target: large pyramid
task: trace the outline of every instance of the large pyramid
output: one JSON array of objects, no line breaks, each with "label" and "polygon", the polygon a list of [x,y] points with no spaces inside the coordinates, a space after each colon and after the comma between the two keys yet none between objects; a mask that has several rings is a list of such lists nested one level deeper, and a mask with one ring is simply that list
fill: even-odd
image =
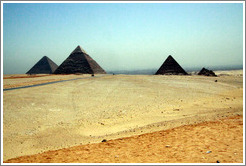
[{"label": "large pyramid", "polygon": [[176,61],[170,54],[167,59],[166,59],[162,65],[155,74],[156,75],[187,75],[187,73]]},{"label": "large pyramid", "polygon": [[97,63],[97,62],[92,59],[80,46],[77,46],[75,49],[63,63],[55,70],[54,74],[73,74],[77,73],[88,74],[106,74],[106,73]]},{"label": "large pyramid", "polygon": [[57,69],[58,65],[56,64],[50,59],[46,56],[42,57],[26,74],[51,74]]}]

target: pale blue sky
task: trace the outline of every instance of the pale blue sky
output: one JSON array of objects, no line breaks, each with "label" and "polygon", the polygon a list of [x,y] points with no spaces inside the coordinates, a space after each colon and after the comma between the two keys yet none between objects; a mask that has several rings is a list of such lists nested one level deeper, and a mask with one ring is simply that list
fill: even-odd
[{"label": "pale blue sky", "polygon": [[158,69],[168,55],[172,55],[184,69],[194,67],[207,67],[211,68],[215,66],[232,66],[243,65],[243,3],[237,3],[136,3],[93,3],[89,4],[81,3],[53,3],[35,3],[24,4],[4,3],[3,8],[3,68],[4,74],[25,73],[40,59],[45,55],[59,65],[67,58],[78,44],[95,60],[107,71],[118,70],[149,69]]}]

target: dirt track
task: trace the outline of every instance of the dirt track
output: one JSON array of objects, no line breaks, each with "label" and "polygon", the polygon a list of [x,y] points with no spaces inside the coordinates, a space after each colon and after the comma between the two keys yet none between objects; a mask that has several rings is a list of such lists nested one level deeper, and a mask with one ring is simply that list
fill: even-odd
[{"label": "dirt track", "polygon": [[48,74],[50,75],[43,74],[39,74],[41,75],[21,75],[17,76],[11,75],[13,76],[5,76],[3,81],[4,83],[4,84],[3,88],[5,89],[9,88],[13,88],[25,86],[40,84],[45,83],[59,81],[63,80],[67,80],[77,78],[85,78],[85,77],[89,78],[91,76],[89,75],[54,75]]},{"label": "dirt track", "polygon": [[[168,129],[186,124],[192,124],[210,120],[215,120],[224,116],[243,115],[243,77],[239,75],[227,75],[219,77],[187,76],[176,76],[118,75],[112,76],[113,75],[99,78],[91,78],[62,83],[3,92],[3,153],[4,160],[20,156],[34,154],[50,150],[65,148],[78,145],[99,142],[103,139],[113,139]],[[20,83],[27,84],[37,81],[43,81],[46,79],[58,79],[55,77],[50,76],[48,77],[10,79],[5,79],[4,84],[16,85]],[[77,77],[84,77],[79,75],[70,75],[68,76],[59,76],[59,79],[69,79]]]}]

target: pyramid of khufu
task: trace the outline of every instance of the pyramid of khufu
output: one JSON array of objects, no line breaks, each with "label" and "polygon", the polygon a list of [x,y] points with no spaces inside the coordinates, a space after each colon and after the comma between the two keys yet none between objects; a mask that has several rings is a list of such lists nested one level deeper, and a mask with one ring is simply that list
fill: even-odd
[{"label": "pyramid of khufu", "polygon": [[46,56],[42,57],[26,74],[52,74],[58,67],[59,66],[50,59]]},{"label": "pyramid of khufu", "polygon": [[162,65],[155,74],[156,75],[187,75],[187,73],[176,61],[170,54],[167,59],[166,59]]},{"label": "pyramid of khufu", "polygon": [[96,61],[91,58],[80,46],[77,46],[75,49],[63,63],[55,70],[54,74],[74,74],[78,73],[85,74],[106,74],[106,72],[98,65]]},{"label": "pyramid of khufu", "polygon": [[216,76],[214,77],[218,76],[211,70],[205,69],[207,68],[202,68],[200,72],[199,71],[198,75],[211,76]]}]

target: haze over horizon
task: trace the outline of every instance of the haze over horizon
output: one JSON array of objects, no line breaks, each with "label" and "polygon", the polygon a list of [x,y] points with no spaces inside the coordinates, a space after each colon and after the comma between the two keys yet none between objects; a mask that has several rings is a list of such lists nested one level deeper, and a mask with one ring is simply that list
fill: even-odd
[{"label": "haze over horizon", "polygon": [[224,66],[243,66],[243,3],[132,3],[110,3],[3,3],[3,74],[24,74],[37,62],[44,56],[47,56],[59,66],[79,44],[105,71],[158,69],[169,55],[172,55],[176,60],[184,69],[191,68],[208,67],[208,68]]}]

